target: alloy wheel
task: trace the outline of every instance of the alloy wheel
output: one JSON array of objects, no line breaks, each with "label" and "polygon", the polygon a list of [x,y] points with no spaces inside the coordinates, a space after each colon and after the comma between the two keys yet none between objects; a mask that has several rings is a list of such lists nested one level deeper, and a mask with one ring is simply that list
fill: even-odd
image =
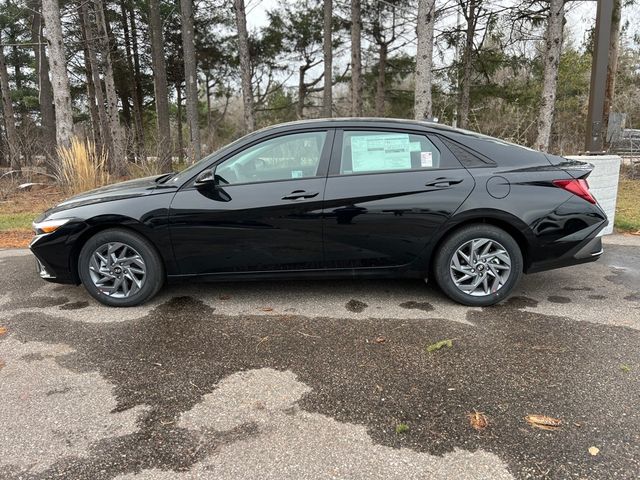
[{"label": "alloy wheel", "polygon": [[110,242],[100,246],[92,253],[89,264],[89,271],[93,285],[102,293],[113,298],[126,298],[135,294],[142,288],[147,276],[147,269],[143,258],[133,247],[121,242]]},{"label": "alloy wheel", "polygon": [[455,251],[450,263],[450,275],[456,287],[466,294],[473,296],[486,296],[496,292],[506,284],[511,272],[511,259],[508,252],[499,242],[486,238],[478,238],[467,241]]}]

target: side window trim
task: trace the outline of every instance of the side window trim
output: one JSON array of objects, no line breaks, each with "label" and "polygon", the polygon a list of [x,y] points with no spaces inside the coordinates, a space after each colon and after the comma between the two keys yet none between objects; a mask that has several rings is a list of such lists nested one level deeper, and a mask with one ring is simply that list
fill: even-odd
[{"label": "side window trim", "polygon": [[[366,175],[378,175],[382,174],[411,172],[430,171],[464,168],[461,163],[446,146],[446,144],[435,134],[420,130],[398,129],[379,127],[369,127],[365,128],[359,127],[348,127],[336,129],[331,158],[330,167],[328,173],[328,177],[348,177]],[[342,152],[344,137],[344,132],[361,131],[387,133],[407,133],[415,135],[421,135],[427,138],[435,147],[440,153],[442,159],[446,159],[450,165],[436,169],[417,169],[397,170],[375,171],[344,174],[340,173],[342,158]]]},{"label": "side window trim", "polygon": [[189,181],[185,182],[179,190],[195,189],[194,183],[199,174],[206,170],[217,166],[238,154],[260,143],[270,140],[290,135],[319,132],[325,132],[326,134],[321,156],[315,176],[299,178],[289,178],[283,179],[238,183],[228,186],[230,187],[244,185],[283,182],[301,180],[307,180],[321,178],[326,178],[329,169],[330,159],[333,143],[334,145],[335,132],[335,128],[309,128],[284,132],[279,132],[274,134],[259,138],[252,142],[242,146],[213,161],[196,173]]}]

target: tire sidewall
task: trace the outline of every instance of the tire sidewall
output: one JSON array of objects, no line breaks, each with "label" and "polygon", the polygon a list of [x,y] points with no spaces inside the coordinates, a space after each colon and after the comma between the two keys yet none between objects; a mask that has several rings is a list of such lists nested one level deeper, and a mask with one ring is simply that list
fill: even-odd
[{"label": "tire sidewall", "polygon": [[[512,236],[500,228],[491,225],[477,224],[464,227],[450,235],[443,243],[437,253],[435,264],[436,281],[445,294],[458,303],[470,306],[489,306],[500,302],[507,298],[518,283],[522,275],[523,265],[522,253],[519,246]],[[479,297],[468,295],[458,289],[451,277],[450,270],[450,262],[455,252],[465,243],[476,238],[487,238],[498,242],[508,251],[511,261],[511,271],[506,283],[495,293]]]},{"label": "tire sidewall", "polygon": [[[121,229],[109,229],[97,233],[86,242],[82,248],[78,260],[78,274],[83,285],[90,295],[103,304],[116,307],[127,307],[142,304],[156,294],[164,282],[164,269],[159,256],[152,245],[145,239],[138,234]],[[141,289],[130,297],[122,298],[113,298],[103,293],[94,285],[89,272],[89,263],[92,255],[98,247],[111,242],[122,242],[132,247],[141,255],[147,268],[145,281]]]}]

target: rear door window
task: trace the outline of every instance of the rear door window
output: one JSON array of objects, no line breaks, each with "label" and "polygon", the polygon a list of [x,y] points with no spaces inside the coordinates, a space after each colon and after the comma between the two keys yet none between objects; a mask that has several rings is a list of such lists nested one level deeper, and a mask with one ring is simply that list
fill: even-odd
[{"label": "rear door window", "polygon": [[395,171],[434,169],[441,168],[441,153],[431,141],[425,135],[397,132],[363,131],[344,131],[342,145],[339,174],[343,175]]}]

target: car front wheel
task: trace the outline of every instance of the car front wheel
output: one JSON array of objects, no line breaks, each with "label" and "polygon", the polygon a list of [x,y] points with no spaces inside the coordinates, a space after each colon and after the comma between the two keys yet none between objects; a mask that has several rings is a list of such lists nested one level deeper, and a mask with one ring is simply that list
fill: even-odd
[{"label": "car front wheel", "polygon": [[106,305],[118,307],[126,307],[140,305],[154,296],[160,289],[164,281],[164,271],[161,259],[153,246],[143,237],[133,232],[122,229],[110,229],[99,232],[89,239],[82,248],[78,261],[78,272],[83,285],[94,298]]},{"label": "car front wheel", "polygon": [[447,237],[436,254],[434,271],[437,283],[447,296],[459,303],[471,306],[486,306],[495,304],[505,299],[517,284],[522,276],[523,260],[519,245],[507,232],[494,226],[485,224],[478,224],[464,227]]}]

